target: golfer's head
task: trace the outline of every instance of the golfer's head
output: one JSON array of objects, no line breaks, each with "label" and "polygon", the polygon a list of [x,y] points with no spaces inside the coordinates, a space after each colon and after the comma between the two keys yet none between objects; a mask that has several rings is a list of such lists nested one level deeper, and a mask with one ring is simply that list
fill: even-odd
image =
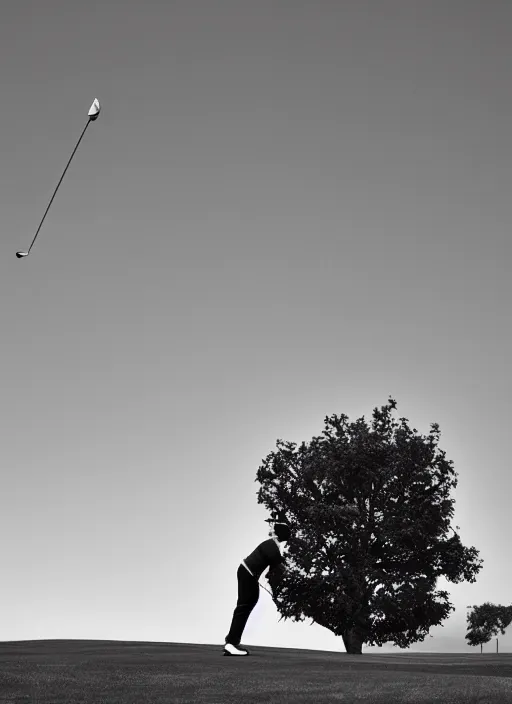
[{"label": "golfer's head", "polygon": [[289,540],[291,532],[290,528],[288,525],[281,523],[276,523],[274,527],[274,531],[278,541],[281,542],[286,542]]}]

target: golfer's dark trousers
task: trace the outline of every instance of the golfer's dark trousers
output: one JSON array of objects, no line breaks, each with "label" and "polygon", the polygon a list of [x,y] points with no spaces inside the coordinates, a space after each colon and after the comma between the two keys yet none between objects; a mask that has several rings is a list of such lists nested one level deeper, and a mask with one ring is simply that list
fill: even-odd
[{"label": "golfer's dark trousers", "polygon": [[237,571],[238,587],[238,596],[237,605],[234,611],[230,630],[224,641],[234,645],[239,645],[248,619],[259,598],[259,584],[257,578],[251,575],[248,571],[241,563]]}]

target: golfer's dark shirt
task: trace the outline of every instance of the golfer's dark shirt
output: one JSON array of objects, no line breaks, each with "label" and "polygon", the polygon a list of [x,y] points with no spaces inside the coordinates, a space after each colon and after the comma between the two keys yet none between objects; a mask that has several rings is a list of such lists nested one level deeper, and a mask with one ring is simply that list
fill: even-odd
[{"label": "golfer's dark shirt", "polygon": [[282,555],[278,545],[275,540],[271,538],[260,543],[254,551],[250,555],[246,557],[242,563],[257,580],[268,566],[272,569],[285,562],[285,559]]}]

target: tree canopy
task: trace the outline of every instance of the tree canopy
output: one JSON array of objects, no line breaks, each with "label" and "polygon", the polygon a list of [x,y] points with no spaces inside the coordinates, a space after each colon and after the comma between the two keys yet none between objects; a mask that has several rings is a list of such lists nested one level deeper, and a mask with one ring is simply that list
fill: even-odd
[{"label": "tree canopy", "polygon": [[498,629],[503,636],[506,629],[512,621],[512,605],[507,606],[494,604],[489,602],[482,603],[484,604],[474,606],[474,611],[467,616],[469,628],[465,638],[471,646],[486,644],[493,636],[498,634]]},{"label": "tree canopy", "polygon": [[346,415],[326,417],[324,433],[297,448],[296,443],[277,440],[277,451],[270,452],[257,471],[258,503],[263,503],[274,518],[285,516],[293,529],[287,557],[288,568],[276,596],[276,605],[282,617],[302,621],[309,618],[343,638],[347,653],[362,653],[362,644],[381,645],[391,641],[402,649],[425,638],[430,628],[440,624],[454,610],[445,591],[435,591],[438,576],[444,576],[449,582],[474,581],[483,564],[476,549],[463,546],[459,536],[450,525],[454,510],[449,491],[457,485],[456,474],[443,451],[438,448],[440,433],[438,424],[433,423],[428,438],[410,429],[406,417],[397,422],[390,416],[397,402],[390,398],[386,406],[374,409],[371,428],[361,418],[350,424]]}]

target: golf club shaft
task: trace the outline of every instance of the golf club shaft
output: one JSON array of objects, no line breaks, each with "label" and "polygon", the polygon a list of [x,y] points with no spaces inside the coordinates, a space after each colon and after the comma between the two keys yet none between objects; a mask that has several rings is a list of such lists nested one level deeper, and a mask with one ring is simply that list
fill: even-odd
[{"label": "golf club shaft", "polygon": [[262,588],[266,590],[271,596],[273,598],[274,598],[272,593],[267,589],[258,581],[258,582]]},{"label": "golf club shaft", "polygon": [[[259,579],[258,581],[259,585],[269,593],[272,599],[276,605],[277,607],[277,603],[275,601],[274,595],[259,582]],[[279,622],[283,617],[282,615],[281,618],[280,617]]]},{"label": "golf club shaft", "polygon": [[91,120],[90,117],[77,143],[60,179],[45,212],[41,221],[28,251],[29,254],[38,235],[46,216],[53,201],[60,185],[68,168],[75,153],[80,143]]}]

